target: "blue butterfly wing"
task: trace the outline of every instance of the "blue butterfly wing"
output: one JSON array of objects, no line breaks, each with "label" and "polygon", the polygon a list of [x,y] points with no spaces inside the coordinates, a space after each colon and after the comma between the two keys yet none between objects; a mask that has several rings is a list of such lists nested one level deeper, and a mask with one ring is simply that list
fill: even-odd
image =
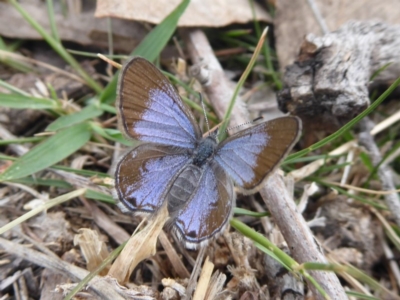
[{"label": "blue butterfly wing", "polygon": [[260,187],[265,179],[271,174],[292,148],[297,141],[301,132],[301,122],[299,118],[295,117],[284,117],[265,122],[239,132],[220,143],[218,147],[215,159],[229,175],[244,193],[253,193]]},{"label": "blue butterfly wing", "polygon": [[128,137],[138,140],[193,149],[197,140],[201,138],[201,132],[191,112],[183,103],[179,95],[174,87],[164,75],[152,64],[143,58],[135,57],[123,66],[119,80],[119,87],[117,99],[117,111],[120,130],[125,133]]},{"label": "blue butterfly wing", "polygon": [[184,207],[179,211],[173,221],[173,228],[178,238],[185,242],[187,248],[196,248],[200,243],[205,242],[217,234],[222,231],[231,215],[232,207],[234,205],[235,197],[233,186],[233,182],[219,165],[212,160],[208,165],[205,166],[203,175],[200,180],[198,188],[192,198],[188,200]]},{"label": "blue butterfly wing", "polygon": [[128,152],[118,164],[115,175],[115,185],[118,198],[127,208],[137,212],[153,212],[162,206],[164,201],[166,192],[170,187],[175,177],[188,162],[188,154],[178,148],[159,144],[146,143],[139,146]]}]

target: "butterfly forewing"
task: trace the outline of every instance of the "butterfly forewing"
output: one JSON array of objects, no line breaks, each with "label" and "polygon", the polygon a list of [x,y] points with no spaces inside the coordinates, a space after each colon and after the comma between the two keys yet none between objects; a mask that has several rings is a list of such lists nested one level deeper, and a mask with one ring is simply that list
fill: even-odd
[{"label": "butterfly forewing", "polygon": [[119,200],[127,207],[132,210],[138,212],[152,212],[158,209],[163,204],[166,192],[169,188],[174,178],[187,163],[189,158],[185,152],[179,151],[179,148],[157,144],[147,143],[139,146],[127,153],[119,163],[115,175],[115,186]]},{"label": "butterfly forewing", "polygon": [[301,121],[296,117],[284,117],[265,122],[244,130],[228,138],[219,145],[215,159],[224,169],[244,193],[251,193],[256,191],[271,172],[275,169],[297,141],[301,131]]},{"label": "butterfly forewing", "polygon": [[138,140],[193,149],[197,140],[201,137],[201,132],[190,110],[185,106],[176,90],[166,77],[152,64],[143,58],[137,57],[129,61],[123,68],[120,75],[119,84],[119,92],[117,98],[117,110],[120,129],[129,137]]},{"label": "butterfly forewing", "polygon": [[216,162],[212,161],[206,167],[200,180],[198,188],[194,195],[179,212],[174,220],[173,226],[179,238],[184,241],[187,248],[195,248],[201,243],[213,237],[223,229],[231,215],[232,207],[235,201],[235,196],[233,188],[233,182]]}]

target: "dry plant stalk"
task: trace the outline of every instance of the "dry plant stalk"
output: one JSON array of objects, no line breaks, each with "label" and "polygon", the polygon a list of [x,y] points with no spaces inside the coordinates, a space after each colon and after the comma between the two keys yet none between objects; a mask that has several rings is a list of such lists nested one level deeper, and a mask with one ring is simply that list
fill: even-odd
[{"label": "dry plant stalk", "polygon": [[150,220],[144,229],[135,234],[134,233],[118,257],[113,264],[108,274],[109,275],[114,278],[121,284],[128,282],[130,276],[134,269],[140,262],[156,253],[156,245],[158,237],[162,229],[168,218],[168,210],[166,205],[163,205]]},{"label": "dry plant stalk", "polygon": [[204,299],[206,294],[214,266],[214,264],[213,263],[209,261],[209,257],[207,256],[204,262],[200,277],[198,281],[198,284],[196,288],[195,292],[193,296],[193,300],[200,300]]}]

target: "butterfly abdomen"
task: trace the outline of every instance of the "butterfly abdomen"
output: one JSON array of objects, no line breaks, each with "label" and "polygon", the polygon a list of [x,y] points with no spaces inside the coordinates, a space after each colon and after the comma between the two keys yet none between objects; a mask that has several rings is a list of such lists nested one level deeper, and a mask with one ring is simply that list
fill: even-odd
[{"label": "butterfly abdomen", "polygon": [[188,164],[174,182],[167,196],[168,200],[168,210],[171,215],[182,207],[192,196],[196,190],[203,172],[201,168],[192,164]]}]

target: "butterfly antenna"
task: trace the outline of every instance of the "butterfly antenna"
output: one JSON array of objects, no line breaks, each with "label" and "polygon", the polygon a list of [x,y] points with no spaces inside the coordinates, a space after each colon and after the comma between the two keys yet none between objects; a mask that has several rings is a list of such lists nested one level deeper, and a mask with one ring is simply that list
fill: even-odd
[{"label": "butterfly antenna", "polygon": [[246,122],[236,126],[232,127],[226,129],[226,133],[227,133],[232,130],[249,124],[252,124],[264,118],[261,116],[259,117],[258,117],[251,121]]},{"label": "butterfly antenna", "polygon": [[205,106],[202,95],[200,92],[199,95],[202,106],[204,114],[207,127],[207,131],[211,131],[210,130],[209,124],[206,112]]}]

